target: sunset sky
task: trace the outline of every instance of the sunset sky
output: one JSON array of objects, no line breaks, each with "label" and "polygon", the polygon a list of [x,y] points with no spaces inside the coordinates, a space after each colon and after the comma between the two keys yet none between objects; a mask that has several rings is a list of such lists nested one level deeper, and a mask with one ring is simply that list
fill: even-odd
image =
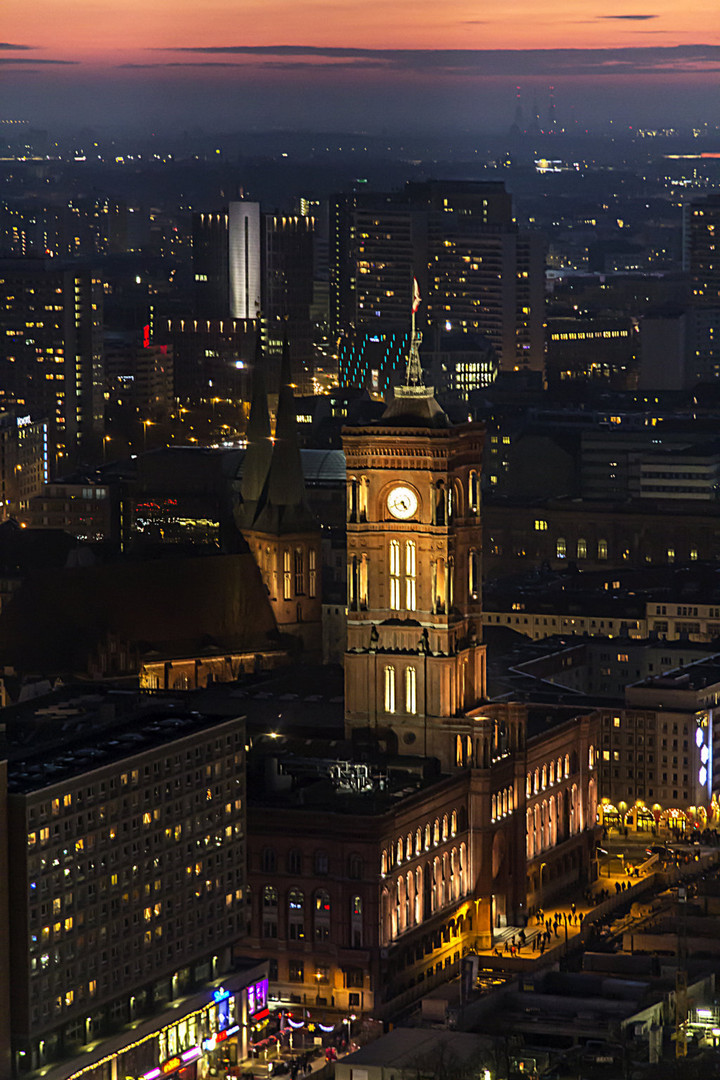
[{"label": "sunset sky", "polygon": [[720,100],[720,18],[716,0],[654,0],[645,7],[630,0],[613,0],[605,6],[582,0],[507,0],[495,4],[450,0],[222,0],[4,0],[1,52],[4,116],[27,118],[33,122],[102,123],[123,121],[139,126],[185,122],[212,127],[245,126],[360,127],[371,131],[403,124],[411,129],[451,126],[503,127],[512,120],[514,84],[521,83],[528,106],[534,93],[544,100],[549,82],[555,85],[559,121],[567,123],[571,114],[581,122],[717,123]]}]

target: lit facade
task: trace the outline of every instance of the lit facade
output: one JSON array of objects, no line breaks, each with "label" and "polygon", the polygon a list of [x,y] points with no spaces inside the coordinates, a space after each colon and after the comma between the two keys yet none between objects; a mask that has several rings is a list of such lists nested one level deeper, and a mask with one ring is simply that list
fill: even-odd
[{"label": "lit facade", "polygon": [[[226,721],[162,710],[106,721],[117,706],[78,699],[71,705],[62,701],[17,707],[18,723],[34,723],[40,732],[32,751],[18,747],[10,735],[7,813],[11,872],[9,892],[11,937],[9,978],[13,989],[12,1018],[14,1071],[19,1075],[73,1054],[133,1020],[154,1014],[161,1003],[182,997],[230,970],[230,946],[243,934],[245,869],[244,726],[240,719]],[[49,745],[42,724],[64,722],[63,746]],[[12,710],[8,710],[8,726],[16,731]]]},{"label": "lit facade", "polygon": [[27,413],[33,421],[47,421],[51,473],[75,456],[81,448],[99,441],[104,415],[104,377],[102,331],[103,289],[100,277],[90,270],[66,268],[49,260],[1,260],[0,265],[0,329],[5,345],[0,368],[1,381],[7,401],[16,403],[20,414]]},{"label": "lit facade", "polygon": [[229,203],[228,220],[228,253],[230,316],[234,319],[255,319],[260,315],[262,301],[261,296],[262,283],[261,262],[260,204],[247,201],[237,201]]}]

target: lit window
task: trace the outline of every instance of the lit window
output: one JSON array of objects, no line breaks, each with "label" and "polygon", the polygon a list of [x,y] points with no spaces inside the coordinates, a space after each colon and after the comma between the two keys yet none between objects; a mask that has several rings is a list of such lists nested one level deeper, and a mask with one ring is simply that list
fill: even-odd
[{"label": "lit window", "polygon": [[395,667],[389,664],[385,669],[385,712],[390,713],[395,713]]},{"label": "lit window", "polygon": [[390,543],[390,608],[393,610],[400,610],[400,543],[393,539]]},{"label": "lit window", "polygon": [[406,609],[409,611],[414,611],[416,607],[416,546],[414,541],[406,541]]},{"label": "lit window", "polygon": [[414,715],[417,711],[417,675],[415,667],[408,667],[405,672],[405,683],[406,713]]}]

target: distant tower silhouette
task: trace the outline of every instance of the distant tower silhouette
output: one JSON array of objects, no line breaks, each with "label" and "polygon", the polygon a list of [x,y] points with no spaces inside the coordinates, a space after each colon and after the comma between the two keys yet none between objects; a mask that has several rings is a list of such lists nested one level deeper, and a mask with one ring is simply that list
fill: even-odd
[{"label": "distant tower silhouette", "polygon": [[554,90],[554,86],[550,86],[549,89],[548,124],[548,132],[553,133],[557,131],[557,120],[555,108]]},{"label": "distant tower silhouette", "polygon": [[537,96],[533,94],[532,117],[530,128],[530,134],[535,136],[541,133],[541,128],[540,117],[537,104]]},{"label": "distant tower silhouette", "polygon": [[516,103],[513,123],[510,129],[510,137],[517,138],[524,133],[524,126],[522,105],[521,98],[521,86],[516,86]]}]

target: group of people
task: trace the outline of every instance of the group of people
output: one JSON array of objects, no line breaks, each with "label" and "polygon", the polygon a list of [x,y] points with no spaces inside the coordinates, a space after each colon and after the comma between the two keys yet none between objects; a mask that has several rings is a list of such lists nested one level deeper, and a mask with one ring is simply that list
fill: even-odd
[{"label": "group of people", "polygon": [[493,955],[500,956],[507,953],[512,957],[521,954],[522,948],[529,944],[530,948],[540,952],[541,957],[552,940],[559,937],[559,931],[564,926],[568,928],[573,927],[582,928],[583,920],[583,913],[576,910],[576,905],[573,901],[570,906],[570,911],[556,912],[551,916],[540,909],[530,916],[530,920],[534,918],[537,926],[542,928],[528,939],[525,930],[521,929],[518,934],[505,940],[504,946],[497,945],[493,951]]}]

